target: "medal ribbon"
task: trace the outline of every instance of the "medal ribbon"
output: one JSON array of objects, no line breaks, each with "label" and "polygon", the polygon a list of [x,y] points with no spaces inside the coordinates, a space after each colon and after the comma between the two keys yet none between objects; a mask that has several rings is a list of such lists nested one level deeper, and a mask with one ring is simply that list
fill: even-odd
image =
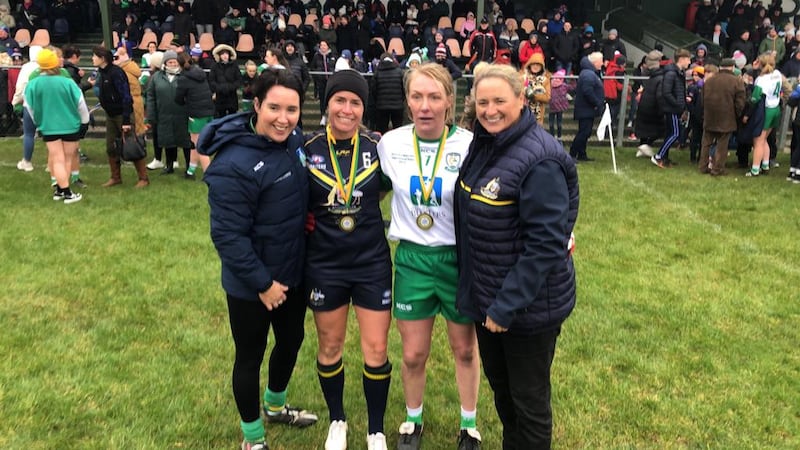
[{"label": "medal ribbon", "polygon": [[350,175],[347,186],[343,185],[345,181],[340,167],[334,146],[336,142],[329,124],[326,129],[328,143],[331,161],[334,169],[334,174],[336,179],[337,187],[342,196],[345,200],[345,205],[349,207],[352,200],[352,195],[355,189],[356,173],[359,160],[359,153],[360,143],[359,134],[357,131],[351,140],[353,151],[351,162]]},{"label": "medal ribbon", "polygon": [[414,154],[417,162],[420,182],[422,189],[422,200],[425,205],[429,205],[430,199],[435,183],[435,176],[438,170],[442,158],[443,152],[447,137],[448,129],[445,127],[436,152],[434,164],[430,178],[429,183],[424,181],[423,170],[422,157],[419,145],[419,140],[415,130],[413,134]]}]

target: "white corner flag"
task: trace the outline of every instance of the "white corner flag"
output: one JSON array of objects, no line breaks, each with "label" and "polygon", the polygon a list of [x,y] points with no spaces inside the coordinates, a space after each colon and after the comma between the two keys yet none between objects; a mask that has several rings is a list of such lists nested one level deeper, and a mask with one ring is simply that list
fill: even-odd
[{"label": "white corner flag", "polygon": [[606,130],[608,131],[609,138],[611,146],[612,158],[614,173],[617,173],[616,159],[615,156],[614,142],[612,130],[612,122],[610,110],[609,106],[606,102],[605,109],[600,122],[597,129],[597,138],[601,141],[605,140]]},{"label": "white corner flag", "polygon": [[[600,122],[597,129],[597,136],[598,140],[603,141],[605,138],[606,133],[606,129],[609,128],[612,122],[611,117],[610,109],[607,103],[605,105],[605,109]],[[609,129],[609,136],[611,130]]]}]

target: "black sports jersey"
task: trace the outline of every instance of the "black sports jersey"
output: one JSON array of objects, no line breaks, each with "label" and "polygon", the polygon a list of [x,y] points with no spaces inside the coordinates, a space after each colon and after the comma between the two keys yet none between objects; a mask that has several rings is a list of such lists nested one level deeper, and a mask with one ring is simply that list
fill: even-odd
[{"label": "black sports jersey", "polygon": [[[335,165],[331,158],[327,134],[324,129],[307,137],[306,148],[310,185],[309,208],[315,218],[316,223],[314,231],[309,235],[307,248],[306,269],[308,275],[316,278],[346,274],[351,281],[362,279],[368,281],[377,274],[391,269],[390,251],[385,236],[383,218],[380,209],[380,193],[382,189],[381,173],[377,150],[378,139],[364,132],[359,133],[358,153],[355,170],[355,183],[351,185],[351,164],[355,150],[352,140],[336,141],[333,146],[342,180],[341,184],[337,182]],[[348,201],[348,194],[352,187],[352,193]]]}]

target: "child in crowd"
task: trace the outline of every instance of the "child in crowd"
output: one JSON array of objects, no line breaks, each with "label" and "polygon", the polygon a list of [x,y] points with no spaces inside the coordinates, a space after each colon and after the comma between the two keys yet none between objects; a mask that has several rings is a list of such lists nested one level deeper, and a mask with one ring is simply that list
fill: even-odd
[{"label": "child in crowd", "polygon": [[551,85],[550,81],[551,75],[545,68],[544,56],[538,53],[534,53],[530,58],[524,67],[523,72],[525,91],[524,89],[525,96],[528,106],[533,113],[537,121],[540,125],[544,124],[545,109],[551,98]]},{"label": "child in crowd", "polygon": [[551,86],[549,108],[549,131],[551,135],[556,136],[560,143],[562,140],[562,132],[563,112],[569,108],[569,101],[567,97],[568,90],[568,86],[565,81],[566,71],[563,69],[558,69],[551,78]]}]

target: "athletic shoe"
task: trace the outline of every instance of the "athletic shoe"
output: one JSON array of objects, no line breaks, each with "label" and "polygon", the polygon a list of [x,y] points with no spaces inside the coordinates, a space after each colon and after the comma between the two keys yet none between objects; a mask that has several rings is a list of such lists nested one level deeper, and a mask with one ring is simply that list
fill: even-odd
[{"label": "athletic shoe", "polygon": [[789,173],[786,177],[786,181],[790,181],[790,182],[794,180],[795,176],[795,172],[789,172]]},{"label": "athletic shoe", "polygon": [[32,162],[24,159],[19,161],[17,165],[17,169],[22,171],[29,172],[33,171],[34,169]]},{"label": "athletic shoe", "polygon": [[458,442],[458,450],[481,450],[481,436],[476,428],[467,428],[460,431]]},{"label": "athletic shoe", "polygon": [[419,450],[421,443],[421,436],[423,429],[423,425],[410,422],[403,422],[399,428],[399,434],[397,450]]},{"label": "athletic shoe", "polygon": [[269,448],[265,441],[257,442],[258,443],[253,443],[247,442],[246,440],[242,442],[241,446],[241,450],[269,450]]},{"label": "athletic shoe", "polygon": [[770,160],[769,165],[772,168],[776,168],[780,167],[780,164],[775,160]]},{"label": "athletic shoe", "polygon": [[82,189],[87,187],[86,183],[80,178],[78,178],[78,179],[72,182],[71,181],[71,186],[74,187],[80,188]]},{"label": "athletic shoe", "polygon": [[69,193],[71,194],[65,195],[64,196],[64,203],[66,204],[70,204],[75,203],[81,200],[82,198],[82,194],[73,192]]},{"label": "athletic shoe", "polygon": [[159,160],[155,159],[153,159],[150,163],[146,165],[147,169],[152,170],[162,169],[164,168],[164,164]]},{"label": "athletic shoe", "polygon": [[797,174],[792,182],[794,184],[800,184],[800,176],[797,176]]},{"label": "athletic shoe", "polygon": [[180,165],[178,161],[174,161],[173,164],[173,169],[179,169],[180,167]]},{"label": "athletic shoe", "polygon": [[54,201],[59,201],[64,200],[65,196],[65,193],[57,190],[56,189],[53,193],[53,197],[52,197]]},{"label": "athletic shoe", "polygon": [[265,410],[265,415],[267,423],[273,423],[284,424],[301,428],[312,425],[317,422],[318,418],[316,415],[305,410],[303,410],[286,405],[279,414],[271,414]]},{"label": "athletic shoe", "polygon": [[330,424],[324,448],[326,450],[346,450],[347,446],[347,425],[346,421],[336,420]]},{"label": "athletic shoe", "polygon": [[760,173],[758,172],[753,172],[752,170],[750,171],[749,171],[743,176],[748,177],[756,177],[760,176]]},{"label": "athletic shoe", "polygon": [[195,179],[196,178],[194,173],[190,173],[187,171],[188,172],[184,172],[184,177],[185,179],[194,181]]},{"label": "athletic shoe", "polygon": [[372,434],[367,436],[367,440],[368,450],[389,450],[386,442],[386,438],[384,434],[380,432]]},{"label": "athletic shoe", "polygon": [[660,168],[667,168],[667,166],[663,160],[659,159],[654,155],[650,158],[651,163],[655,165]]},{"label": "athletic shoe", "polygon": [[641,144],[643,145],[638,146],[638,151],[637,149],[636,157],[643,157],[641,156],[653,157],[654,153],[652,148],[650,145],[646,144]]}]

